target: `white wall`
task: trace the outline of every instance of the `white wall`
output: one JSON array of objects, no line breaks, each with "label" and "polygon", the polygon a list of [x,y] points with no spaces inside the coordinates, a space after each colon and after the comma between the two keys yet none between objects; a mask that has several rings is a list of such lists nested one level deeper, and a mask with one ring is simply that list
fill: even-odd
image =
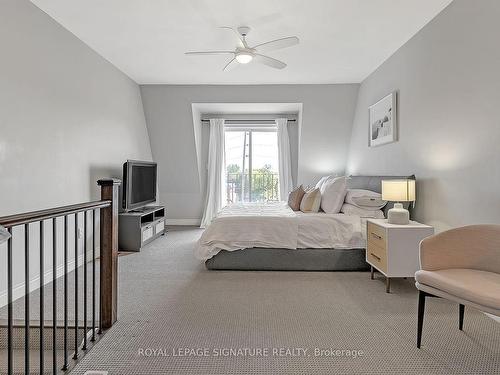
[{"label": "white wall", "polygon": [[[27,0],[1,0],[0,8],[0,215],[4,215],[98,199],[97,179],[101,177],[121,177],[121,163],[128,158],[151,160],[151,152],[138,85],[102,58]],[[15,241],[14,284],[19,286],[23,279],[24,260],[21,240]],[[0,302],[5,289],[5,245],[0,250]],[[37,267],[38,244],[34,237],[32,251],[33,273]],[[46,252],[46,271],[51,272],[50,250]],[[32,279],[36,280],[39,275],[32,273]],[[50,238],[50,226],[46,237]]]},{"label": "white wall", "polygon": [[[500,24],[500,2],[496,0],[482,0],[478,2],[466,0],[456,0],[364,81],[360,87],[352,134],[347,170],[354,174],[387,174],[406,175],[415,173],[418,181],[416,215],[417,219],[436,226],[438,231],[471,223],[500,223],[500,117],[499,113],[500,93],[500,50],[499,46]],[[368,107],[393,90],[399,91],[399,142],[375,148],[368,148]]]},{"label": "white wall", "polygon": [[[328,173],[344,171],[358,85],[351,85],[279,85],[221,86],[201,85],[197,86],[157,85],[145,85],[141,87],[144,109],[154,157],[159,164],[160,199],[167,207],[167,218],[177,220],[189,219],[187,222],[195,222],[201,218],[205,196],[204,181],[200,184],[200,175],[198,167],[191,107],[193,103],[303,103],[302,125],[300,137],[298,168],[298,183],[313,184],[320,176]],[[206,168],[206,146],[204,148],[201,168]]]}]

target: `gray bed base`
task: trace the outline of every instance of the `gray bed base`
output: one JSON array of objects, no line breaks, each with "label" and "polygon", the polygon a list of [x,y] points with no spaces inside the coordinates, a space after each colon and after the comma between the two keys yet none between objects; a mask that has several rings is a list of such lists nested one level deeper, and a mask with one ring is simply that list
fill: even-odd
[{"label": "gray bed base", "polygon": [[210,270],[241,270],[264,271],[367,271],[369,267],[365,260],[365,249],[285,249],[253,248],[234,251],[221,251],[215,256],[205,262],[206,268]]},{"label": "gray bed base", "polygon": [[[370,269],[365,260],[365,249],[298,249],[294,250],[283,249],[253,248],[229,252],[224,250],[205,262],[206,268],[210,270],[242,270],[265,271],[364,271]],[[350,176],[347,182],[348,188],[365,189],[381,193],[381,181],[392,179],[415,179],[415,175],[410,176]],[[388,204],[384,209],[384,215],[393,206]],[[411,207],[405,203],[405,208],[409,209],[411,216]]]}]

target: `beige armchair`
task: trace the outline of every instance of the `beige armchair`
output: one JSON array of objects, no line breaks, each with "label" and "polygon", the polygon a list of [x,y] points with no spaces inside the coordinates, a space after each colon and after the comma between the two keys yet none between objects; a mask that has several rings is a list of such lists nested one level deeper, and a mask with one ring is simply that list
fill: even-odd
[{"label": "beige armchair", "polygon": [[416,285],[419,291],[417,339],[417,347],[420,349],[426,297],[441,297],[459,303],[459,329],[463,330],[463,324],[465,305],[500,317],[500,225],[472,225],[443,232],[425,239],[420,243],[420,263],[421,269],[415,273]]}]

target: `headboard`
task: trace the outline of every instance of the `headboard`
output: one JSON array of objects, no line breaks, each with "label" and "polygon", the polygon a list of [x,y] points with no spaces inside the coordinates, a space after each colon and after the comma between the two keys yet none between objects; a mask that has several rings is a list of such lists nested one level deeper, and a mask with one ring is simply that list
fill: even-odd
[{"label": "headboard", "polygon": [[[347,189],[364,189],[373,191],[381,193],[381,180],[407,179],[411,179],[416,180],[415,175],[409,176],[349,176],[347,180]],[[410,211],[411,216],[413,205],[409,202],[403,202],[403,206]],[[393,207],[392,203],[388,203],[383,209],[385,217],[387,217],[387,211]]]}]

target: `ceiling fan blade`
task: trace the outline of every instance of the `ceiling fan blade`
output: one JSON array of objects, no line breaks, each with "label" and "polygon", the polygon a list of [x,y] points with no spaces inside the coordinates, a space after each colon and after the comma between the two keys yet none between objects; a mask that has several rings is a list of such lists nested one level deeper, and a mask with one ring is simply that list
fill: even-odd
[{"label": "ceiling fan blade", "polygon": [[253,47],[255,49],[259,51],[260,52],[265,52],[280,49],[286,48],[297,44],[299,43],[299,38],[295,36],[291,37],[287,37],[263,43]]},{"label": "ceiling fan blade", "polygon": [[239,65],[239,64],[236,59],[237,58],[234,58],[228,62],[223,69],[223,71],[229,71],[233,69],[237,66]]},{"label": "ceiling fan blade", "polygon": [[259,54],[255,54],[254,56],[254,60],[261,63],[274,68],[279,69],[284,69],[287,65],[287,64],[283,62],[273,58]]},{"label": "ceiling fan blade", "polygon": [[234,54],[234,52],[232,51],[192,51],[188,52],[185,52],[186,55],[219,55],[230,54]]},{"label": "ceiling fan blade", "polygon": [[223,26],[219,28],[231,30],[234,34],[236,37],[238,42],[238,46],[241,48],[248,48],[248,46],[245,40],[234,28],[226,26]]}]

